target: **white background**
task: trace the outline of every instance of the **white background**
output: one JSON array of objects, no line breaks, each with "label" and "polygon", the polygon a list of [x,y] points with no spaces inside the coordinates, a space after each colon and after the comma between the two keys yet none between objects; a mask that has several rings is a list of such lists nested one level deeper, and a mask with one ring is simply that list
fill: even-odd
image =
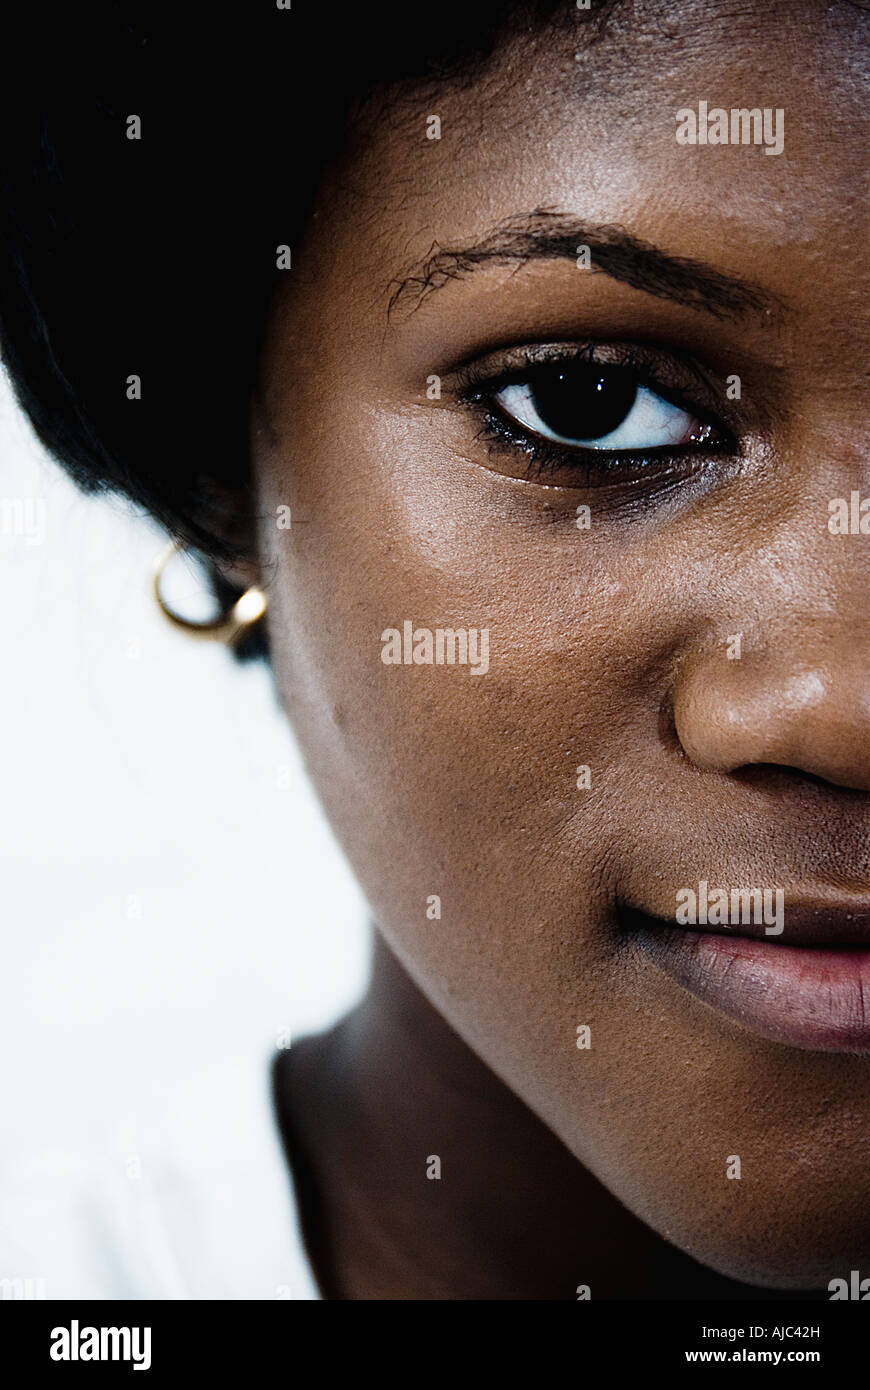
[{"label": "white background", "polygon": [[354,1000],[364,981],[369,948],[364,904],[309,788],[264,663],[241,667],[217,644],[192,641],[161,620],[150,593],[150,570],[165,537],[119,503],[84,497],[43,453],[2,379],[0,383],[0,502],[23,501],[45,529],[37,543],[17,532],[14,507],[0,509],[0,604],[2,608],[2,684],[0,688],[2,897],[0,1011],[5,1042],[0,1079],[0,1130],[6,1158],[88,1127],[94,1119],[209,1065],[271,1055],[281,1034],[317,1030]]}]

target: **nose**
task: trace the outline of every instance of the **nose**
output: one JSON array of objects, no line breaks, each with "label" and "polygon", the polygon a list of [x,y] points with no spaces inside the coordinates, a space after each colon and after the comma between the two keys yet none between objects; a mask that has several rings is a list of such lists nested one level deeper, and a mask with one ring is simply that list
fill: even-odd
[{"label": "nose", "polygon": [[808,631],[799,625],[789,632],[780,626],[779,635],[744,634],[739,657],[731,660],[727,653],[735,647],[724,640],[688,657],[677,677],[674,692],[674,722],[685,755],[699,767],[728,773],[754,765],[774,765],[816,777],[838,786],[856,790],[870,790],[870,672],[866,625],[815,624]]}]

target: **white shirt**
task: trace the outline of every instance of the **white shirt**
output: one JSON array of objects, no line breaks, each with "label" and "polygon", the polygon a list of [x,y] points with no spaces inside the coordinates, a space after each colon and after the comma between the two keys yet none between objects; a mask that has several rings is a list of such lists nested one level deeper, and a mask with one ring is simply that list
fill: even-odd
[{"label": "white shirt", "polygon": [[224,1064],[189,1079],[124,1116],[113,1115],[104,1132],[69,1135],[47,1147],[0,1163],[0,1298],[95,1299],[270,1299],[312,1300],[320,1297],[303,1248],[292,1183],[273,1109],[268,1057],[251,1064]]}]

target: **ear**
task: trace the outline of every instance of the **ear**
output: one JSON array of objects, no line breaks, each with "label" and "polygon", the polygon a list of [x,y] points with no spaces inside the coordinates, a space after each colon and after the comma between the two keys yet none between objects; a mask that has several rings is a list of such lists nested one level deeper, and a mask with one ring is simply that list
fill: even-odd
[{"label": "ear", "polygon": [[221,586],[225,591],[222,596],[227,597],[230,590],[243,591],[260,581],[260,569],[257,545],[257,517],[254,510],[253,493],[246,487],[236,487],[212,476],[205,476],[201,483],[201,524],[216,541],[216,553],[207,560],[216,586]]},{"label": "ear", "polygon": [[231,561],[225,561],[217,559],[210,561],[210,567],[217,592],[222,591],[222,596],[227,597],[232,593],[240,594],[249,588],[260,583],[261,571],[257,557],[242,557]]}]

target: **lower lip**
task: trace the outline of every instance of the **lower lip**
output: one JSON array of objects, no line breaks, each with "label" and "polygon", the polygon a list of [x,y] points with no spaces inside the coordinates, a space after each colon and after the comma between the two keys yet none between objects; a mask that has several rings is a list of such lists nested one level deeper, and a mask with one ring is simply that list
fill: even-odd
[{"label": "lower lip", "polygon": [[835,1052],[870,1052],[870,949],[794,947],[742,937],[690,931],[645,919],[649,925],[639,925],[631,934],[659,968],[701,1000],[757,1034],[783,1044],[809,1050]]}]

